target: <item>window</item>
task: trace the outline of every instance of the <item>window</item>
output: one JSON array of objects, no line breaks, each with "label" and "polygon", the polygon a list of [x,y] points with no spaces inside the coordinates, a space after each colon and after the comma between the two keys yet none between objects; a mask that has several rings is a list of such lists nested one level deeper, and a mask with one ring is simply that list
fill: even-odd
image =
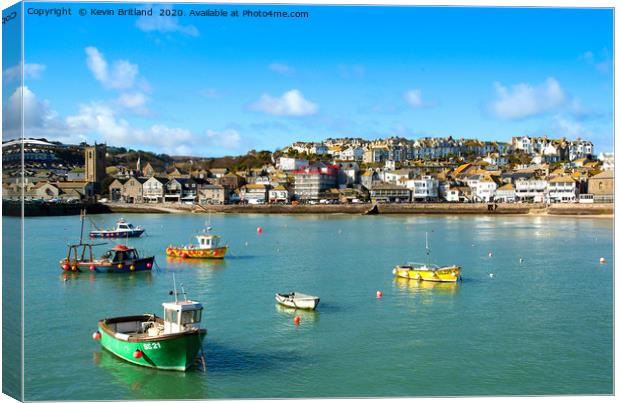
[{"label": "window", "polygon": [[597,190],[603,190],[603,184],[604,183],[600,182],[597,184],[599,185],[598,187],[599,189]]},{"label": "window", "polygon": [[200,322],[202,309],[197,310],[187,311],[182,312],[181,317],[181,324],[191,324]]},{"label": "window", "polygon": [[168,310],[165,311],[165,321],[173,323],[176,323],[177,321],[177,311],[168,309]]}]

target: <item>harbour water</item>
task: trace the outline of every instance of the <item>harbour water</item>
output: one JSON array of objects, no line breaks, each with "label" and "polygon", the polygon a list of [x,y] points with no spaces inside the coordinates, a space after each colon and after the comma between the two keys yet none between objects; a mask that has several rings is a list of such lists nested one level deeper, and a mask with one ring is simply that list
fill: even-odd
[{"label": "harbour water", "polygon": [[[151,273],[111,274],[63,273],[57,263],[66,253],[66,244],[79,236],[80,223],[77,216],[27,218],[25,224],[25,398],[29,400],[115,399],[336,397],[603,394],[613,394],[613,221],[609,218],[506,216],[361,216],[215,215],[210,219],[215,231],[230,245],[230,255],[222,262],[166,260],[165,246],[186,243],[204,226],[205,215],[125,215],[129,222],[146,227],[146,236],[128,241],[144,253],[154,253],[159,267]],[[90,338],[98,319],[129,314],[162,313],[161,303],[169,299],[173,272],[192,297],[205,305],[207,371],[167,372],[138,367],[115,358]],[[455,285],[396,281],[391,273],[394,264],[424,260],[424,232],[428,232],[433,262],[462,265],[462,283]],[[292,312],[275,304],[274,293],[296,290],[322,297],[317,312],[300,313],[301,324],[295,327]],[[90,215],[99,227],[112,227],[118,215]],[[376,299],[377,290],[383,291],[383,298]]]}]

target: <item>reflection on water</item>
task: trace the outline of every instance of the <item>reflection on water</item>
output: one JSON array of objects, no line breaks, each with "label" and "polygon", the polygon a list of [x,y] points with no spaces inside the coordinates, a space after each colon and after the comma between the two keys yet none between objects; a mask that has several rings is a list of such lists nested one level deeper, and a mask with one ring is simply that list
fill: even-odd
[{"label": "reflection on water", "polygon": [[394,282],[398,290],[407,291],[414,293],[425,294],[423,293],[451,294],[453,295],[459,292],[460,287],[459,283],[438,282],[426,281],[422,281],[411,279],[407,279],[400,277],[395,277]]},{"label": "reflection on water", "polygon": [[[275,305],[277,312],[283,316],[289,317],[292,320],[296,316],[300,316],[302,323],[306,322],[315,323],[320,319],[320,315],[319,311],[315,310],[311,310],[297,309],[284,306],[280,304],[276,303]],[[318,310],[321,306],[319,303]]]},{"label": "reflection on water", "polygon": [[[124,361],[105,349],[101,349],[101,351],[93,353],[93,361],[95,365],[104,370],[106,375],[113,379],[114,383],[126,388],[129,393],[127,400],[138,399],[191,399],[206,398],[206,383],[192,382],[192,388],[187,388],[187,383],[192,378],[207,376],[205,373],[193,368],[186,372],[174,371],[166,371],[143,367]],[[105,399],[104,394],[100,398]]]},{"label": "reflection on water", "polygon": [[106,284],[112,285],[120,289],[130,289],[136,286],[145,285],[150,285],[153,280],[153,275],[150,271],[146,271],[133,273],[96,273],[90,272],[86,273],[72,272],[67,272],[63,271],[60,276],[61,282],[65,283],[65,285],[77,284],[86,279],[91,284],[98,282],[102,282]]},{"label": "reflection on water", "polygon": [[214,269],[217,270],[226,268],[226,259],[187,259],[171,257],[166,257],[166,269],[181,269],[185,267]]}]

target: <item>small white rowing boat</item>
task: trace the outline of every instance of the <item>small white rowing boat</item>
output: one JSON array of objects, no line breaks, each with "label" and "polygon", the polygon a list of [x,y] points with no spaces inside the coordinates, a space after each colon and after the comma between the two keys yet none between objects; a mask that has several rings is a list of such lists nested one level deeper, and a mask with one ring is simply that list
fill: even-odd
[{"label": "small white rowing boat", "polygon": [[292,308],[299,309],[303,309],[314,310],[320,301],[320,297],[308,295],[296,292],[292,292],[290,293],[276,293],[275,296],[276,301],[280,304]]}]

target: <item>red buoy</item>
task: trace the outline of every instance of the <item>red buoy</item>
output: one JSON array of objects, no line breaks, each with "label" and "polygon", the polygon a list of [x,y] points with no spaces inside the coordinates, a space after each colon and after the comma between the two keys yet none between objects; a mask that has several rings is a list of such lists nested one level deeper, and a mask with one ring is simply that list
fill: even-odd
[{"label": "red buoy", "polygon": [[146,267],[150,269],[152,266],[152,265],[150,262],[146,264]]},{"label": "red buoy", "polygon": [[101,339],[101,335],[99,331],[97,331],[92,334],[92,336],[93,340],[98,341]]},{"label": "red buoy", "polygon": [[96,269],[97,268],[93,265],[92,264],[89,268],[90,271],[95,271]]},{"label": "red buoy", "polygon": [[301,320],[300,316],[295,316],[293,320],[295,325],[299,325],[301,321]]},{"label": "red buoy", "polygon": [[138,359],[142,358],[143,354],[141,350],[137,349],[136,349],[133,354],[133,357],[137,359]]},{"label": "red buoy", "polygon": [[262,227],[257,227],[257,233],[260,234],[264,231],[263,230]]},{"label": "red buoy", "polygon": [[68,264],[65,264],[62,266],[63,270],[68,271],[70,267]]},{"label": "red buoy", "polygon": [[382,298],[383,294],[382,291],[377,291],[376,293],[376,297],[378,298]]}]

